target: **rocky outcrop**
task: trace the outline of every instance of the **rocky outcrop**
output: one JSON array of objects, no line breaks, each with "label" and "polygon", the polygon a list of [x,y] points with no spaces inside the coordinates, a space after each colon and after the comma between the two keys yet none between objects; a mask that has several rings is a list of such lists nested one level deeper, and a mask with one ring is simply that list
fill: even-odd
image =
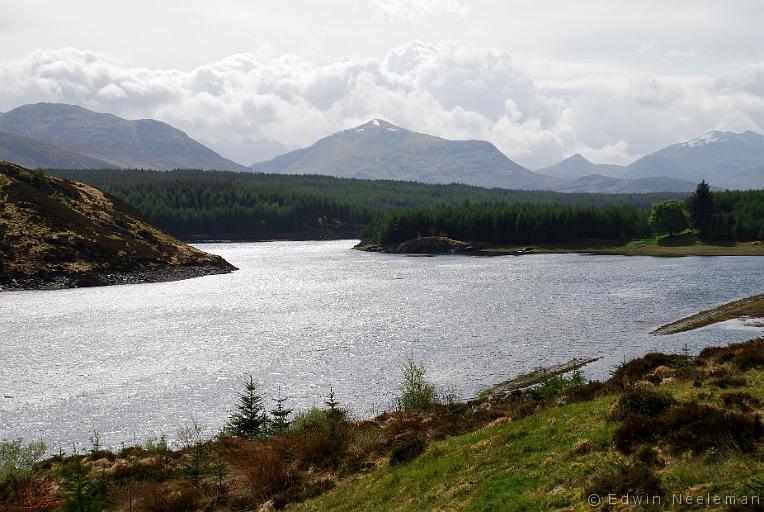
[{"label": "rocky outcrop", "polygon": [[13,164],[0,161],[0,290],[58,288],[183,279],[196,276],[231,272],[237,269],[219,256],[206,253],[177,240],[149,224],[137,210],[89,185],[47,176],[41,171],[32,171]]}]

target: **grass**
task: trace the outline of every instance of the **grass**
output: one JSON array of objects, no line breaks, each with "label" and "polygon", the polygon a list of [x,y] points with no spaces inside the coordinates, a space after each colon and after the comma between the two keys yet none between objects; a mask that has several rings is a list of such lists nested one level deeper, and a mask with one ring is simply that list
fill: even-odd
[{"label": "grass", "polygon": [[[697,237],[688,232],[675,236],[664,236],[633,240],[596,240],[592,239],[554,244],[541,244],[534,247],[533,253],[579,253],[636,256],[662,256],[667,257],[690,256],[764,256],[764,243],[756,241],[724,244],[714,244],[700,241]],[[521,247],[491,247],[480,251],[486,255],[514,254]]]},{"label": "grass", "polygon": [[764,317],[764,294],[760,294],[723,304],[691,315],[661,326],[651,333],[655,335],[662,335],[683,332],[720,322],[732,319],[744,317],[753,317],[757,318]]},{"label": "grass", "polygon": [[[550,244],[544,243],[532,246],[532,251],[523,251],[530,245],[502,246],[479,243],[469,244],[451,239],[452,244],[462,244],[465,248],[459,252],[479,256],[491,256],[512,255],[532,253],[537,254],[555,254],[576,253],[613,255],[673,257],[686,256],[764,256],[764,244],[760,241],[713,243],[701,241],[694,230],[686,230],[685,232],[675,235],[654,236],[649,238],[629,240],[625,239],[608,240],[596,239],[586,239]],[[416,252],[416,246],[409,247],[407,251],[399,250],[407,243],[384,247],[374,242],[363,241],[354,248],[368,252]],[[418,252],[428,252],[426,248]]]},{"label": "grass", "polygon": [[[318,415],[316,425],[305,424],[287,434],[251,441],[223,435],[179,450],[170,450],[161,440],[113,453],[95,448],[85,456],[54,457],[36,464],[31,473],[0,481],[0,510],[55,510],[72,501],[75,477],[109,509],[118,511],[259,510],[323,511],[518,510],[592,510],[586,499],[591,493],[628,492],[656,493],[664,501],[676,496],[761,494],[764,477],[764,429],[759,418],[764,412],[764,337],[726,347],[706,348],[697,357],[654,353],[619,365],[606,383],[583,383],[576,377],[551,376],[529,388],[494,388],[485,397],[458,404],[440,405],[427,411],[392,411],[372,419],[353,421],[339,418],[329,424]],[[736,384],[731,388],[720,385],[725,380]]]},{"label": "grass", "polygon": [[[419,458],[404,466],[385,466],[371,473],[350,477],[322,496],[288,507],[289,511],[334,511],[509,510],[592,510],[584,490],[593,477],[604,469],[632,463],[633,457],[619,453],[610,446],[617,424],[607,420],[609,411],[617,401],[616,395],[608,395],[591,401],[561,406],[510,422],[498,422],[475,432],[433,443]],[[662,498],[670,500],[672,494],[695,495],[710,493],[752,495],[749,484],[764,477],[761,446],[752,454],[733,452],[720,454],[712,450],[696,457],[686,453],[675,455],[657,450],[665,465],[656,471],[667,494]],[[689,381],[662,387],[678,400],[696,400],[711,405],[719,405],[719,392],[709,388],[695,388]],[[749,385],[740,389],[760,400],[764,399],[764,371],[752,370],[744,373]],[[575,449],[580,440],[588,440],[593,448],[585,454]]]}]

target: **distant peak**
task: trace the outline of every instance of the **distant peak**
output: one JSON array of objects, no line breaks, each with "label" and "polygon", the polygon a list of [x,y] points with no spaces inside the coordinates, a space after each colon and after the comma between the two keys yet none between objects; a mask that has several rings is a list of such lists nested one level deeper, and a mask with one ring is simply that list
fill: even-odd
[{"label": "distant peak", "polygon": [[360,127],[381,128],[398,128],[398,127],[382,119],[375,118]]},{"label": "distant peak", "polygon": [[750,130],[740,133],[726,131],[712,130],[699,137],[683,143],[679,144],[680,146],[691,147],[696,147],[708,144],[732,141],[745,137],[750,137],[752,136],[761,137],[761,135]]},{"label": "distant peak", "polygon": [[589,160],[584,157],[579,153],[576,153],[566,159],[565,160],[569,162],[578,162],[591,163]]}]

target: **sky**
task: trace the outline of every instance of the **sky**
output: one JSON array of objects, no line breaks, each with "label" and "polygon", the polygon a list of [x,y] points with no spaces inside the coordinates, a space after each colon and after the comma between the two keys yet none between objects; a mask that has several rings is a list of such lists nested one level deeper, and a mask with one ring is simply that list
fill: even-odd
[{"label": "sky", "polygon": [[85,0],[0,0],[0,112],[40,101],[69,103],[131,119],[152,118],[172,124],[225,156],[247,165],[312,143],[330,133],[380,118],[413,130],[449,138],[488,140],[520,164],[535,170],[578,152],[594,162],[625,164],[668,145],[695,138],[711,130],[764,132],[764,2],[753,0],[628,0],[502,0],[337,0],[309,1],[215,0],[132,0],[128,3]]}]

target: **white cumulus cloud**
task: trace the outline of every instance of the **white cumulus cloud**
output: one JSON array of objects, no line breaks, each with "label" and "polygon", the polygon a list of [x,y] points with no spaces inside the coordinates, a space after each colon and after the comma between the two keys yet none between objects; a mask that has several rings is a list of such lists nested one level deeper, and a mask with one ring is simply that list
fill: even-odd
[{"label": "white cumulus cloud", "polygon": [[[128,66],[111,56],[76,49],[38,50],[19,60],[0,62],[0,110],[6,111],[22,104],[43,101],[71,103],[129,118],[153,118],[170,123],[232,159],[248,164],[309,144],[330,133],[379,117],[414,130],[445,137],[489,140],[516,161],[531,168],[546,166],[577,151],[596,161],[624,163],[671,143],[692,138],[712,129],[758,129],[764,127],[764,82],[759,64],[723,76],[691,78],[624,73],[614,77],[612,70],[572,71],[570,67],[548,65],[543,81],[537,80],[505,50],[454,41],[431,43],[413,41],[393,48],[381,59],[351,56],[324,63],[289,54],[267,59],[262,53],[233,55],[186,71]],[[452,2],[389,2],[379,5],[429,5],[448,10]]]}]

